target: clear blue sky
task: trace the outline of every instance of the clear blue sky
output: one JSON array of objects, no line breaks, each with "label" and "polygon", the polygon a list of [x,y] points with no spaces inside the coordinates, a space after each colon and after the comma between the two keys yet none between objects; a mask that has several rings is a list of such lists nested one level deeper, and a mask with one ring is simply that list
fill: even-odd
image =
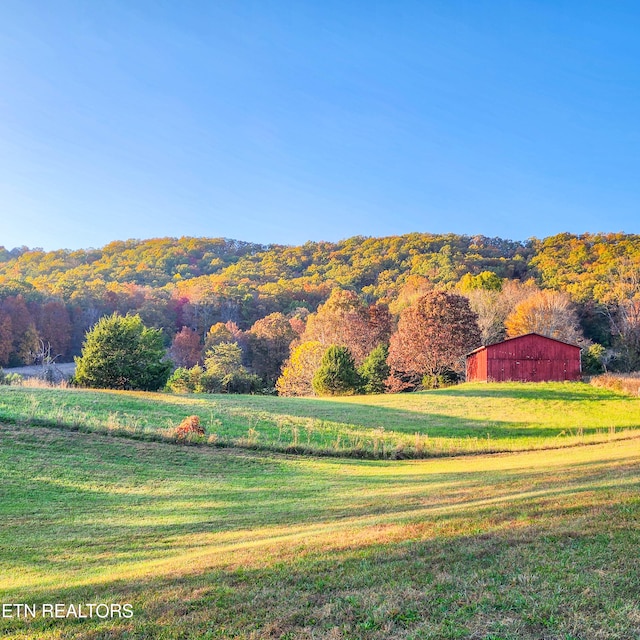
[{"label": "clear blue sky", "polygon": [[132,0],[121,1],[3,0],[0,4],[0,245],[78,248],[102,245],[111,240],[172,235],[223,236],[260,242],[300,243],[306,240],[335,240],[353,235],[387,235],[416,231],[474,233],[522,239],[561,231],[640,231],[640,4],[636,2],[542,1],[321,1],[315,2]]}]

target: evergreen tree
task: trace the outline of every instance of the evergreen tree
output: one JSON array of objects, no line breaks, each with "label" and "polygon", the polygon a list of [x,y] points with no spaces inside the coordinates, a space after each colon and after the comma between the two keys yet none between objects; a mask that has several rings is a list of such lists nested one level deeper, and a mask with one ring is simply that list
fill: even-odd
[{"label": "evergreen tree", "polygon": [[382,344],[372,350],[358,370],[363,382],[363,389],[365,393],[376,394],[385,392],[385,381],[388,377],[390,372],[390,368],[387,363],[388,353],[388,347]]},{"label": "evergreen tree", "polygon": [[115,313],[110,316],[104,317],[87,333],[81,355],[76,361],[76,369],[75,380],[78,385],[94,388],[102,388],[156,391],[166,384],[172,366],[165,358],[165,350],[161,331],[147,328],[138,315],[121,316]]},{"label": "evergreen tree", "polygon": [[332,345],[324,352],[321,363],[312,380],[313,388],[318,395],[349,395],[357,392],[361,384],[361,380],[356,368],[354,359],[347,347]]}]

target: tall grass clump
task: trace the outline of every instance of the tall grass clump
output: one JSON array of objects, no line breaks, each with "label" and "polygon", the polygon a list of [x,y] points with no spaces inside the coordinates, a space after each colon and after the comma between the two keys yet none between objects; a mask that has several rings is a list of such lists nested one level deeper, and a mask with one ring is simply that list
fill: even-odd
[{"label": "tall grass clump", "polygon": [[18,378],[9,384],[11,384],[27,388],[42,389],[66,389],[70,387],[70,383],[66,380],[52,381],[45,378],[32,376],[30,377],[23,377],[18,374],[9,374]]},{"label": "tall grass clump", "polygon": [[635,396],[640,396],[640,372],[632,372],[634,373],[618,374],[607,373],[591,378],[590,383],[594,386],[610,390],[629,394]]}]

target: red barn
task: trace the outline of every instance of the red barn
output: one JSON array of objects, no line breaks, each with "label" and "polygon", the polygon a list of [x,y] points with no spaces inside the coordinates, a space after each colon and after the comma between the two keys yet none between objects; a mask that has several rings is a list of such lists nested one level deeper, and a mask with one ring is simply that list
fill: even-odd
[{"label": "red barn", "polygon": [[506,340],[502,342],[478,348],[466,356],[466,381],[517,381],[526,382],[549,381],[575,381],[581,379],[581,368],[580,347],[535,333],[531,333]]}]

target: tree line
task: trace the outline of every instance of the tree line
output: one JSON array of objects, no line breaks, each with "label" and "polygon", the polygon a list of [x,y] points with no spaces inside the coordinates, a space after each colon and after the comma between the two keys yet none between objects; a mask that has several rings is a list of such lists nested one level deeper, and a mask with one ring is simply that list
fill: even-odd
[{"label": "tree line", "polygon": [[[137,314],[145,326],[160,329],[163,342],[188,387],[216,390],[275,388],[289,394],[293,371],[307,361],[319,366],[329,347],[347,349],[362,389],[372,383],[361,369],[374,351],[386,350],[385,362],[396,385],[415,385],[418,377],[453,375],[455,366],[418,374],[408,366],[410,354],[400,354],[399,331],[407,331],[424,297],[437,293],[462,297],[475,318],[478,333],[468,343],[488,344],[529,329],[582,345],[588,364],[620,370],[640,369],[640,236],[621,234],[565,234],[521,243],[480,236],[412,234],[386,238],[353,238],[337,243],[307,243],[299,247],[267,246],[229,240],[188,238],[116,242],[98,250],[48,252],[24,249],[0,250],[0,366],[31,363],[45,342],[62,361],[79,354],[87,331],[103,316]],[[346,353],[333,350],[331,358],[344,364]],[[307,392],[314,392],[313,376],[305,382]],[[243,373],[232,380],[231,371]]]}]

